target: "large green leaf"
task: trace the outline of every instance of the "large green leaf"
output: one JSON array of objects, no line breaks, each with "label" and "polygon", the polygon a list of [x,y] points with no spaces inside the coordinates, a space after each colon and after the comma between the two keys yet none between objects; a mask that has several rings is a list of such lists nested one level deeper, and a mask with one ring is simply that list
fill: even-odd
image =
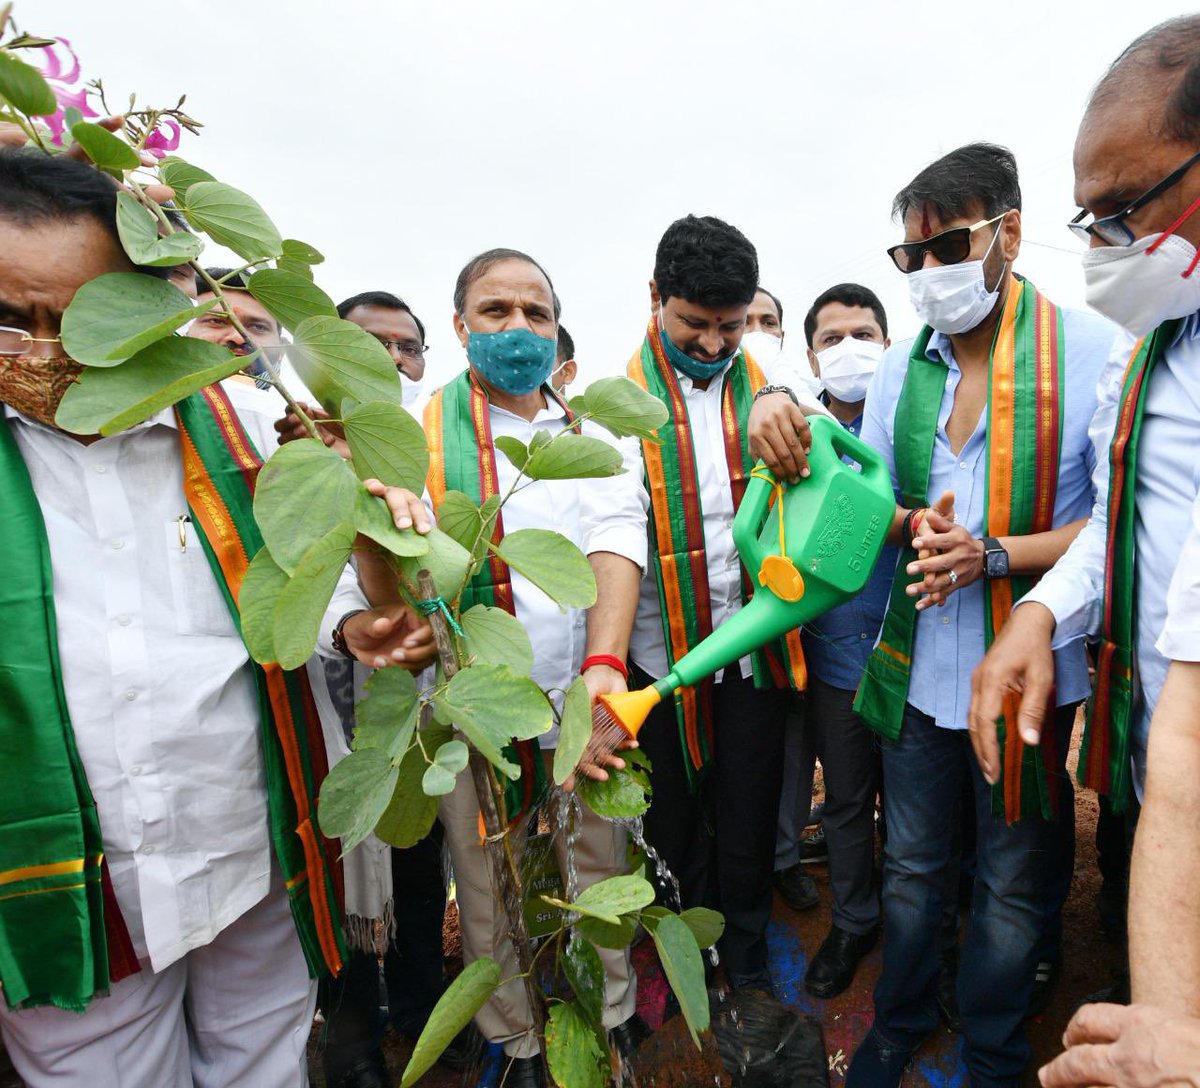
[{"label": "large green leaf", "polygon": [[603,965],[595,948],[587,941],[573,935],[569,940],[562,956],[561,962],[580,1008],[594,1028],[601,1027],[605,993],[605,975]]},{"label": "large green leaf", "polygon": [[338,454],[315,439],[307,438],[287,443],[273,454],[260,471],[254,501],[254,513],[265,542],[276,562],[290,575],[314,542],[336,527],[355,520],[356,498],[362,488],[351,469]]},{"label": "large green leaf", "polygon": [[343,418],[344,431],[351,450],[354,466],[360,478],[376,477],[386,485],[402,487],[419,495],[424,490],[429,461],[426,437],[421,426],[398,401],[373,401],[359,404]]},{"label": "large green leaf", "polygon": [[286,329],[293,330],[305,319],[316,316],[337,317],[337,312],[334,304],[328,295],[307,278],[296,273],[276,268],[265,268],[253,273],[247,282],[247,289]]},{"label": "large green leaf", "polygon": [[293,343],[288,354],[301,380],[331,414],[340,418],[345,399],[361,405],[375,400],[403,403],[399,376],[391,356],[378,340],[353,323],[330,317],[312,317],[304,321],[294,330]]},{"label": "large green leaf", "polygon": [[707,948],[714,946],[720,939],[724,932],[725,920],[719,912],[703,907],[696,907],[683,911],[678,917],[684,922],[692,933],[698,947]]},{"label": "large green leaf", "polygon": [[251,561],[242,582],[238,597],[238,606],[243,639],[252,658],[261,665],[276,661],[274,643],[274,615],[279,596],[288,581],[288,575],[276,564],[267,548],[263,546]]},{"label": "large green leaf", "polygon": [[28,116],[44,116],[54,114],[58,109],[58,103],[52,89],[38,70],[22,61],[9,52],[0,50],[0,96],[20,112]]},{"label": "large green leaf", "polygon": [[200,389],[237,372],[244,362],[223,346],[184,337],[170,337],[151,344],[118,367],[108,368],[86,367],[77,382],[69,388],[58,408],[55,421],[61,429],[80,434],[115,434],[154,415]]},{"label": "large green leaf", "polygon": [[409,583],[415,587],[417,583],[418,572],[422,569],[429,570],[438,593],[449,602],[454,598],[471,563],[471,557],[463,547],[436,527],[424,537],[429,549],[425,555],[412,558],[400,558],[398,565]]},{"label": "large green leaf", "polygon": [[526,444],[515,437],[502,435],[495,438],[493,444],[519,471],[523,471],[529,459],[529,450]]},{"label": "large green leaf", "polygon": [[437,511],[438,527],[469,551],[474,549],[482,527],[481,509],[462,492],[451,490],[446,492],[442,502]]},{"label": "large green leaf", "polygon": [[293,239],[284,239],[282,245],[284,258],[308,265],[322,264],[326,258],[314,247],[304,242]]},{"label": "large green leaf", "polygon": [[592,727],[591,699],[582,677],[577,677],[569,688],[563,704],[558,741],[553,760],[553,777],[556,784],[560,785],[573,773],[591,738]]},{"label": "large green leaf", "polygon": [[571,479],[607,477],[624,472],[621,453],[610,443],[598,438],[570,433],[564,433],[531,453],[524,467],[525,474],[533,479]]},{"label": "large green leaf", "polygon": [[318,820],[324,836],[342,838],[342,852],[346,854],[365,839],[387,807],[394,792],[399,772],[382,750],[367,748],[350,753],[333,766],[321,787],[318,810]]},{"label": "large green leaf", "polygon": [[414,677],[406,670],[396,666],[375,670],[365,685],[366,698],[356,704],[353,749],[377,748],[385,751],[391,760],[399,762],[409,748],[418,719],[420,709]]},{"label": "large green leaf", "polygon": [[533,653],[529,638],[523,624],[512,615],[502,609],[476,604],[461,615],[460,622],[465,634],[465,648],[468,656],[480,664],[507,665],[517,676],[530,676],[533,663]]},{"label": "large green leaf", "polygon": [[593,382],[584,393],[572,399],[571,408],[578,413],[589,412],[593,420],[618,436],[634,436],[652,440],[656,438],[658,430],[668,419],[668,410],[662,402],[625,377],[608,377]]},{"label": "large green leaf", "polygon": [[426,770],[422,783],[423,792],[432,796],[443,796],[453,791],[457,775],[466,767],[469,759],[469,750],[461,740],[451,739],[440,746],[435,753],[433,762]]},{"label": "large green leaf", "polygon": [[[427,764],[420,747],[414,744],[404,756],[399,768],[399,778],[391,801],[376,825],[375,833],[382,841],[399,848],[409,848],[427,836],[438,814],[439,798],[425,794],[422,788],[422,780]],[[421,737],[427,748],[435,748],[453,735],[449,727],[434,724],[421,729]],[[387,672],[400,671],[388,668]]]},{"label": "large green leaf", "polygon": [[120,138],[99,125],[88,121],[80,121],[71,128],[71,136],[92,162],[102,170],[109,171],[119,174],[140,167],[140,157],[133,147]]},{"label": "large green leaf", "polygon": [[183,204],[184,213],[194,228],[205,231],[213,240],[232,250],[246,261],[273,259],[282,255],[282,238],[262,207],[249,195],[229,185],[214,181],[196,181],[189,186]]},{"label": "large green leaf", "polygon": [[640,875],[627,874],[610,877],[592,885],[579,894],[573,902],[568,903],[545,896],[546,901],[565,910],[572,910],[584,915],[612,925],[618,924],[622,916],[640,910],[653,902],[655,895],[654,887]]},{"label": "large green leaf", "polygon": [[314,543],[296,566],[291,578],[280,594],[276,609],[273,640],[279,664],[286,669],[298,668],[305,663],[314,651],[322,619],[350,555],[355,537],[354,525],[348,523],[334,528]]},{"label": "large green leaf", "polygon": [[687,924],[677,916],[669,914],[660,919],[651,932],[665,974],[677,998],[695,1044],[700,1047],[699,1033],[709,1027],[709,1006],[702,959],[696,940]]},{"label": "large green leaf", "polygon": [[575,1002],[557,1003],[551,1008],[546,1028],[546,1054],[549,1070],[556,1084],[562,1088],[602,1088],[611,1083],[611,1070],[606,1071],[609,1061],[608,1057],[600,1048],[595,1032]]},{"label": "large green leaf", "polygon": [[201,238],[186,231],[177,230],[160,237],[158,220],[129,193],[122,191],[117,193],[117,227],[125,252],[135,264],[156,267],[176,266],[198,257],[204,248]]},{"label": "large green leaf", "polygon": [[631,914],[624,917],[615,925],[593,918],[585,916],[580,917],[574,927],[579,935],[599,947],[615,950],[626,950],[633,940],[638,928],[638,915]]},{"label": "large green leaf", "polygon": [[199,182],[215,181],[212,175],[200,168],[175,156],[168,156],[158,163],[158,172],[160,180],[174,190],[177,202],[185,202],[191,186]]},{"label": "large green leaf", "polygon": [[355,524],[358,531],[373,540],[395,556],[425,556],[429,550],[427,539],[412,528],[402,529],[398,528],[387,504],[383,499],[373,495],[364,488],[360,488],[356,495],[354,512]]},{"label": "large green leaf", "polygon": [[499,986],[501,981],[501,971],[497,962],[485,956],[467,965],[459,976],[452,982],[436,1005],[419,1037],[401,1081],[401,1088],[411,1088],[434,1064],[448,1045],[467,1024]]},{"label": "large green leaf", "polygon": [[540,529],[522,529],[504,536],[500,544],[493,549],[507,563],[544,592],[561,607],[589,608],[596,601],[596,581],[589,562],[577,546],[565,537],[553,531]]},{"label": "large green leaf", "polygon": [[436,699],[440,718],[451,721],[463,731],[485,757],[513,780],[519,777],[520,768],[505,759],[501,750],[514,739],[528,739],[547,731],[553,723],[552,709],[544,693],[531,679],[518,676],[509,667],[477,664],[460,669],[450,681],[445,692]]},{"label": "large green leaf", "polygon": [[627,767],[622,770],[607,769],[608,778],[605,782],[587,778],[579,778],[576,787],[583,802],[596,813],[609,819],[626,818],[644,815],[650,806],[651,780],[646,770],[649,761],[638,748],[619,752]]},{"label": "large green leaf", "polygon": [[212,308],[216,299],[196,308],[182,291],[163,279],[143,273],[107,273],[84,284],[76,293],[63,315],[61,330],[63,347],[74,360],[89,366],[113,366],[126,360],[154,342],[166,337],[189,321]]}]

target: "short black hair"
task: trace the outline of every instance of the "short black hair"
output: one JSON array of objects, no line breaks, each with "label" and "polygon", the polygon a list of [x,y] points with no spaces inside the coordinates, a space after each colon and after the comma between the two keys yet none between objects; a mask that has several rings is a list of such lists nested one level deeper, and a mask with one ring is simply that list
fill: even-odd
[{"label": "short black hair", "polygon": [[[244,272],[222,267],[209,267],[204,270],[209,278],[215,281],[221,281],[222,288],[248,290],[248,274]],[[207,281],[201,276],[197,274],[196,281],[197,294],[211,293],[211,289]]]},{"label": "short black hair", "polygon": [[343,300],[337,307],[338,316],[345,320],[354,309],[363,306],[368,306],[407,312],[417,326],[422,345],[426,340],[426,330],[422,322],[407,303],[398,296],[387,291],[375,290],[360,293]]},{"label": "short black hair", "polygon": [[565,327],[560,323],[558,326],[558,346],[556,356],[556,362],[561,363],[574,358],[575,354],[575,345],[573,339]]},{"label": "short black hair", "polygon": [[556,323],[561,313],[561,304],[549,275],[540,263],[524,252],[509,248],[500,247],[491,249],[476,255],[460,271],[455,284],[453,300],[456,313],[461,316],[464,310],[467,292],[471,285],[484,275],[494,266],[508,260],[519,260],[531,264],[541,272],[550,286],[552,295],[553,314]]},{"label": "short black hair", "polygon": [[[25,226],[41,222],[72,219],[82,216],[90,217],[104,227],[124,253],[116,222],[117,189],[113,180],[90,165],[62,155],[52,157],[39,150],[23,148],[0,148],[0,215]],[[138,271],[165,279],[169,269],[139,266]]]},{"label": "short black hair", "polygon": [[781,328],[783,324],[783,308],[781,300],[773,293],[760,284],[757,289],[758,292],[767,294],[774,304],[777,312],[777,315]]},{"label": "short black hair", "polygon": [[888,324],[885,310],[877,295],[867,287],[856,283],[842,283],[829,288],[820,294],[809,309],[804,321],[804,329],[807,345],[811,350],[821,308],[832,303],[839,303],[845,306],[869,308],[874,314],[885,340],[888,335]]},{"label": "short black hair", "polygon": [[1170,19],[1156,26],[1133,41],[1110,66],[1093,92],[1089,106],[1101,105],[1120,96],[1130,78],[1142,79],[1147,71],[1159,74],[1172,73],[1176,75],[1175,85],[1164,100],[1163,133],[1180,141],[1194,141],[1200,138],[1200,15],[1193,14]]},{"label": "short black hair", "polygon": [[656,251],[654,278],[660,301],[665,304],[669,298],[676,297],[697,305],[712,308],[750,305],[758,286],[759,267],[755,248],[743,234],[731,225],[715,217],[689,215],[672,223],[662,237]]},{"label": "short black hair", "polygon": [[1011,151],[999,145],[981,142],[963,146],[943,156],[923,169],[893,199],[892,214],[900,221],[909,211],[931,205],[943,220],[963,217],[973,214],[976,207],[981,206],[985,217],[990,219],[1012,209],[1021,210],[1021,194],[1016,160]]}]

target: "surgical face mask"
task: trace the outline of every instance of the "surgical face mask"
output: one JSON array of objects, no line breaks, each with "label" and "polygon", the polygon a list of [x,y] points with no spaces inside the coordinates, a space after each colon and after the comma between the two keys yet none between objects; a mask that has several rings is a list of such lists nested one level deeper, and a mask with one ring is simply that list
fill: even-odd
[{"label": "surgical face mask", "polygon": [[884,352],[884,345],[879,342],[846,337],[837,344],[818,353],[817,358],[824,387],[831,397],[848,404],[857,403],[865,399],[867,388]]},{"label": "surgical face mask", "polygon": [[59,405],[68,389],[78,378],[83,370],[83,366],[66,356],[45,356],[25,354],[14,356],[0,356],[0,403],[8,404],[26,416],[50,427],[56,427],[55,418]]},{"label": "surgical face mask", "polygon": [[398,371],[400,377],[402,390],[402,403],[405,408],[410,408],[420,399],[423,388],[423,379],[411,379],[401,371]]},{"label": "surgical face mask", "polygon": [[1192,273],[1198,253],[1191,243],[1176,235],[1167,236],[1152,252],[1148,252],[1163,235],[1152,235],[1138,240],[1126,247],[1109,246],[1090,249],[1082,255],[1086,300],[1092,308],[1138,337],[1146,335],[1166,321],[1187,316],[1200,309],[1200,277]]},{"label": "surgical face mask", "polygon": [[978,326],[993,310],[999,298],[999,288],[1007,268],[1007,261],[992,291],[987,289],[983,265],[1000,235],[1001,220],[996,223],[996,231],[982,259],[920,269],[907,275],[911,303],[922,322],[947,335],[965,333]]},{"label": "surgical face mask", "polygon": [[715,376],[730,363],[737,353],[736,351],[725,357],[712,362],[697,360],[676,346],[666,331],[663,313],[660,305],[659,318],[662,343],[668,359],[675,368],[694,380],[707,380]]},{"label": "surgical face mask", "polygon": [[744,333],[741,344],[742,348],[749,353],[765,372],[770,370],[772,366],[783,350],[783,339],[761,330]]},{"label": "surgical face mask", "polygon": [[471,365],[487,383],[504,393],[512,395],[526,395],[540,388],[548,379],[553,368],[557,351],[557,340],[539,336],[530,330],[521,328],[498,332],[478,333],[468,330],[467,356]]}]

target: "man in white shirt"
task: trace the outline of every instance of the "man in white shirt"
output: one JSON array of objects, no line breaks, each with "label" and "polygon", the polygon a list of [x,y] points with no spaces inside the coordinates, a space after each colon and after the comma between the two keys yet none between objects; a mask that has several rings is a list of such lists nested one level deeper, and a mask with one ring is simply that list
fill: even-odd
[{"label": "man in white shirt", "polygon": [[[650,289],[653,311],[644,342],[629,364],[629,377],[666,403],[672,418],[658,431],[661,444],[642,443],[651,510],[647,560],[654,576],[644,579],[630,650],[634,686],[643,687],[668,674],[674,662],[741,609],[747,592],[730,528],[754,462],[747,444],[746,423],[753,397],[766,383],[760,368],[740,348],[749,310],[759,282],[755,247],[735,228],[715,218],[688,216],[672,224],[659,242]],[[683,909],[703,905],[721,910],[727,923],[719,949],[733,987],[771,991],[765,931],[771,910],[775,836],[782,777],[784,730],[790,682],[803,686],[803,661],[797,634],[786,651],[780,646],[747,657],[653,710],[638,736],[653,765],[653,802],[645,818],[645,833],[680,883]]]},{"label": "man in white shirt", "polygon": [[[483,603],[509,611],[524,625],[533,649],[532,679],[556,698],[581,674],[591,695],[625,690],[624,668],[645,553],[645,513],[637,471],[602,479],[529,481],[510,493],[518,471],[494,444],[503,435],[529,444],[539,430],[557,434],[571,425],[572,415],[548,384],[555,360],[559,303],[546,272],[532,258],[515,250],[495,249],[471,259],[459,275],[454,294],[456,332],[471,366],[432,396],[424,415],[431,456],[428,490],[436,513],[447,491],[461,491],[476,500],[508,495],[495,531],[501,535],[529,528],[551,529],[573,541],[587,554],[597,580],[597,600],[590,610],[563,609],[516,570],[494,558],[470,581],[462,604]],[[488,955],[498,960],[507,981],[476,1015],[476,1023],[489,1041],[502,1043],[510,1062],[503,1081],[512,1088],[538,1088],[544,1083],[533,1022],[479,835],[479,809],[472,777],[463,774],[439,809],[454,868],[465,961]],[[584,808],[574,851],[580,889],[625,870],[626,832]],[[635,1018],[636,981],[627,950],[599,950],[606,976],[603,1022],[623,1052],[636,1043],[640,1026]],[[532,766],[525,767],[526,804],[535,803]],[[519,845],[529,816],[525,810],[511,833]],[[636,467],[636,448],[629,442],[620,443],[628,465]],[[555,747],[555,732],[539,737],[542,750]],[[583,433],[604,439],[607,433],[584,422]]]},{"label": "man in white shirt", "polygon": [[[112,181],[87,165],[34,152],[0,151],[0,386],[4,502],[26,502],[21,526],[5,515],[6,531],[23,531],[44,555],[41,588],[29,593],[27,555],[12,554],[1,605],[8,622],[42,616],[43,657],[14,668],[11,647],[0,654],[0,766],[10,774],[34,742],[68,754],[80,799],[74,810],[84,829],[98,817],[101,857],[50,864],[45,851],[60,844],[50,823],[22,820],[11,806],[47,788],[48,764],[7,794],[0,827],[3,928],[1,1034],[20,1076],[30,1085],[291,1086],[306,1084],[304,1053],[315,995],[313,972],[340,965],[337,909],[327,901],[337,877],[310,815],[325,756],[308,743],[309,712],[285,742],[277,714],[264,714],[262,690],[190,512],[180,441],[186,415],[168,410],[113,437],[69,435],[53,426],[57,404],[80,368],[61,350],[60,321],[76,290],[99,275],[133,270],[119,243]],[[345,575],[328,609],[318,644],[332,654],[335,634],[362,660],[420,667],[433,653],[428,630],[400,605],[369,611],[351,575]],[[310,783],[297,782],[291,828],[268,816],[268,788],[283,743]],[[275,445],[269,416],[225,415],[225,434],[268,454]],[[303,839],[310,863],[286,889],[279,860]],[[59,930],[58,903],[80,894],[83,934]],[[310,904],[321,952],[303,948],[296,935]],[[28,685],[48,678],[59,697],[27,702]],[[398,522],[416,517],[407,494],[388,498]],[[212,389],[213,420],[228,401]],[[321,872],[329,883],[320,889],[302,879]],[[81,871],[83,883],[46,883]],[[26,868],[11,866],[20,850],[33,859]],[[300,673],[286,682],[302,694]]]}]

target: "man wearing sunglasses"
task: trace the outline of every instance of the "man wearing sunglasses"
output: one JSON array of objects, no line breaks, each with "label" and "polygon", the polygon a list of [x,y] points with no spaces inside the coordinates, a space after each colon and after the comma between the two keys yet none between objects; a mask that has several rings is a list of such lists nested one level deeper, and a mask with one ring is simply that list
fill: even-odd
[{"label": "man wearing sunglasses", "polygon": [[[1017,610],[974,677],[971,729],[979,760],[989,778],[999,772],[996,730],[991,721],[1005,692],[1021,691],[1019,727],[1025,743],[1037,743],[1050,682],[1047,662],[1052,648],[1082,634],[1101,636],[1096,686],[1081,765],[1086,783],[1108,793],[1116,808],[1132,804],[1146,782],[1138,851],[1153,843],[1154,865],[1138,864],[1128,905],[1133,1000],[1173,1012],[1195,1013],[1200,988],[1200,931],[1194,909],[1200,895],[1200,824],[1192,816],[1200,773],[1195,704],[1187,715],[1156,715],[1171,660],[1188,665],[1198,660],[1195,643],[1171,637],[1169,586],[1192,572],[1182,551],[1200,487],[1200,16],[1172,19],[1141,36],[1114,62],[1090,98],[1074,147],[1076,201],[1083,207],[1070,226],[1088,236],[1091,247],[1083,258],[1089,303],[1141,339],[1117,345],[1101,380],[1100,405],[1092,431],[1096,436],[1097,501],[1086,530]],[[1169,1049],[1161,1027],[1136,1012],[1105,1007],[1104,1016],[1081,1021],[1069,1033],[1068,1061],[1058,1062],[1045,1084],[1130,1084],[1156,1045],[1143,1046],[1127,1080],[1095,1062],[1111,1061],[1114,1049],[1140,1041],[1158,1045],[1160,1059]],[[1160,719],[1176,725],[1170,737],[1159,734]]]},{"label": "man wearing sunglasses", "polygon": [[[1029,1009],[1040,951],[1067,890],[1073,841],[1073,804],[1063,769],[1076,706],[1089,692],[1082,642],[1065,647],[1056,662],[1058,711],[1050,710],[1047,747],[1011,752],[1001,787],[985,782],[973,758],[967,731],[971,671],[1006,620],[1014,601],[1057,559],[1082,527],[1092,503],[1093,448],[1088,435],[1097,381],[1113,339],[1112,327],[1093,315],[1062,311],[1011,270],[1021,243],[1021,196],[1014,156],[997,145],[974,144],[957,149],[927,167],[897,195],[892,209],[904,226],[904,241],[889,250],[924,326],[916,338],[885,352],[867,393],[861,437],[886,457],[900,503],[892,535],[903,547],[878,645],[867,663],[854,708],[881,737],[887,831],[883,887],[883,972],[875,990],[875,1023],[853,1059],[846,1083],[852,1087],[898,1085],[910,1055],[937,1024],[938,949],[947,866],[952,862],[955,826],[961,817],[975,821],[978,875],[957,987],[966,1065],[974,1086],[1016,1086],[1031,1054],[1022,1026]],[[974,802],[960,818],[962,786],[969,781]]]}]

